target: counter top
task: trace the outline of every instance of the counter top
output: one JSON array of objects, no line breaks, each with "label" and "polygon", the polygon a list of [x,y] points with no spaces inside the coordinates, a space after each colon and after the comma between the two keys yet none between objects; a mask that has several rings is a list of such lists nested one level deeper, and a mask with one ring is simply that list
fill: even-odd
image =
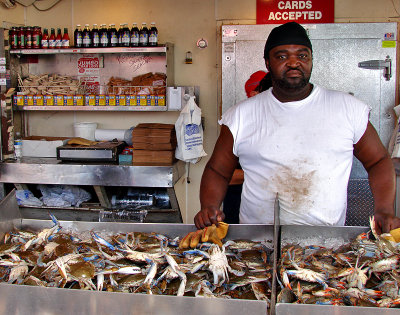
[{"label": "counter top", "polygon": [[85,164],[79,163],[64,162],[60,161],[55,158],[22,158],[21,161],[7,161],[0,163],[0,182],[5,183],[46,184],[85,185],[114,186],[145,187],[172,187],[185,172],[185,165],[181,160],[169,166],[135,166],[99,163],[89,163]]}]

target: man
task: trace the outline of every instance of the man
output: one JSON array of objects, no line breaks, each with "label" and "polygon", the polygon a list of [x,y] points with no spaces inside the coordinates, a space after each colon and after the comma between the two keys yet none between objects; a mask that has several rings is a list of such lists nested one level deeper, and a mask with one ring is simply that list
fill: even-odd
[{"label": "man", "polygon": [[282,224],[344,225],[347,202],[347,186],[354,154],[362,163],[367,171],[374,200],[374,214],[379,232],[386,232],[400,226],[400,219],[394,216],[395,174],[391,160],[372,125],[368,121],[369,111],[367,105],[348,94],[325,89],[309,82],[312,69],[312,45],[304,29],[297,23],[291,22],[274,28],[266,42],[264,53],[265,64],[272,76],[272,88],[240,103],[229,109],[221,119],[221,132],[211,157],[204,170],[200,190],[201,211],[195,217],[196,227],[201,228],[223,220],[224,215],[219,209],[234,169],[239,159],[245,174],[240,211],[240,223],[273,223],[274,198],[278,195],[280,203],[280,220]]}]

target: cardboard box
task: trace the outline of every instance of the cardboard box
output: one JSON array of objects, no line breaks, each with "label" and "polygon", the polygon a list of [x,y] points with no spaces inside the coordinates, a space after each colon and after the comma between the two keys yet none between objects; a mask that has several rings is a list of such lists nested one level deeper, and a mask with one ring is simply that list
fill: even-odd
[{"label": "cardboard box", "polygon": [[44,157],[42,158],[51,157],[57,157],[56,147],[63,145],[65,141],[70,138],[64,137],[58,137],[36,136],[30,136],[22,139],[22,156],[37,157]]}]

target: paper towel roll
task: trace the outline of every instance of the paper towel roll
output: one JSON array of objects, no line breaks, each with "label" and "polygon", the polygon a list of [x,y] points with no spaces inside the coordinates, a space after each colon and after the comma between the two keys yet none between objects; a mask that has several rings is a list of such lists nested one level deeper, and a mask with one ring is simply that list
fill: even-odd
[{"label": "paper towel roll", "polygon": [[130,131],[129,130],[121,129],[96,129],[95,132],[95,140],[98,141],[110,141],[114,139],[116,139],[120,141],[125,141],[125,134]]}]

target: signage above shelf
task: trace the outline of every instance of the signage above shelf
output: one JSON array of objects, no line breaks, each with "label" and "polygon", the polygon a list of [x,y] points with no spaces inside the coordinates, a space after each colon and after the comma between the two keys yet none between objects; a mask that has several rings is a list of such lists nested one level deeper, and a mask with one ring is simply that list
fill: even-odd
[{"label": "signage above shelf", "polygon": [[34,55],[45,54],[81,54],[100,53],[104,54],[105,53],[166,53],[168,47],[168,43],[167,45],[163,45],[155,47],[118,47],[96,48],[80,48],[58,49],[24,49],[10,50],[10,54]]}]

